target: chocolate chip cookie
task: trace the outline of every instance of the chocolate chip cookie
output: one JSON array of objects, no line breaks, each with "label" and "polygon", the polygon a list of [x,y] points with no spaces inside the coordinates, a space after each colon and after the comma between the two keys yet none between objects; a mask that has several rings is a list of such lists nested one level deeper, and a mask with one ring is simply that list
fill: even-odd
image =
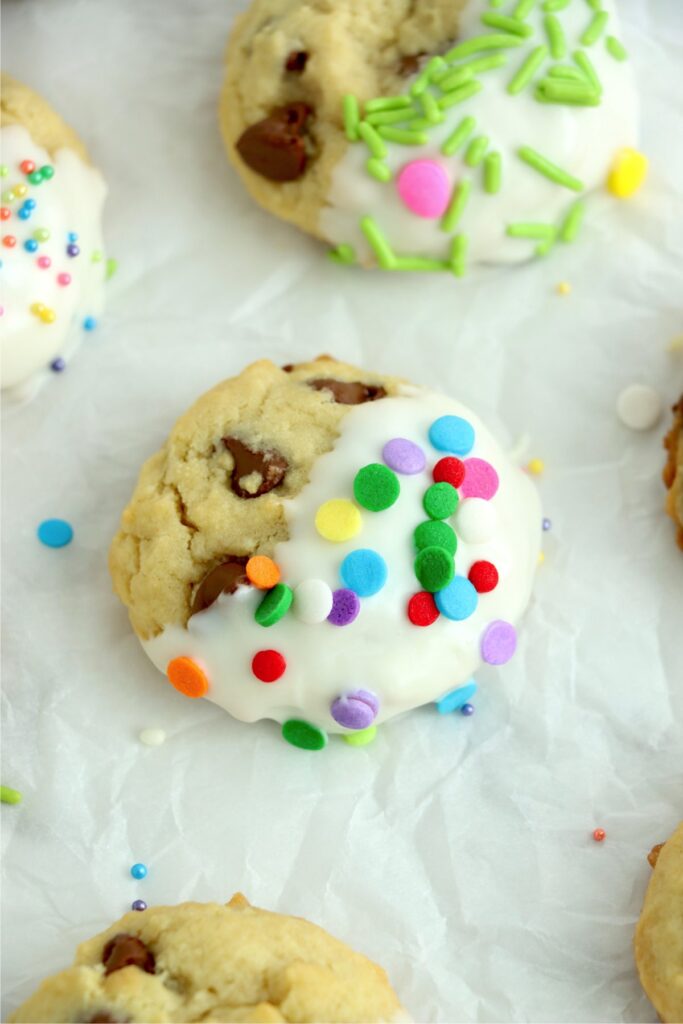
[{"label": "chocolate chip cookie", "polygon": [[673,409],[674,422],[665,440],[664,445],[668,452],[668,458],[663,474],[664,483],[668,490],[667,503],[667,510],[677,527],[677,537],[679,546],[683,549],[683,395]]}]

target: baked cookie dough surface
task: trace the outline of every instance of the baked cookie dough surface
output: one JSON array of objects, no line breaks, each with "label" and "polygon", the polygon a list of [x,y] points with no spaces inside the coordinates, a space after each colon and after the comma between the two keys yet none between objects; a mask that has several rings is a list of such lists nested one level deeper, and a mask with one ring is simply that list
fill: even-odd
[{"label": "baked cookie dough surface", "polygon": [[668,490],[667,503],[667,510],[676,525],[678,544],[683,550],[683,395],[673,409],[674,422],[665,440],[665,447],[669,453],[663,475],[664,483]]},{"label": "baked cookie dough surface", "polygon": [[650,860],[653,870],[635,935],[635,957],[642,985],[664,1024],[679,1024],[683,1019],[683,822],[669,839],[654,851]]},{"label": "baked cookie dough surface", "polygon": [[174,1022],[385,1022],[409,1020],[382,969],[315,925],[299,918],[275,914],[253,907],[239,894],[226,905],[187,903],[172,907],[155,907],[139,912],[131,911],[104,932],[78,946],[73,966],[50,978],[9,1018],[11,1022]]}]

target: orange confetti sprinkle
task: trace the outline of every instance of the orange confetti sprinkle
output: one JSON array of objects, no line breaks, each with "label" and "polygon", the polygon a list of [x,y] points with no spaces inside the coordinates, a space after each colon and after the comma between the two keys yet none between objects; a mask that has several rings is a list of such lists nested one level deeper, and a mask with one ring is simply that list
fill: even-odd
[{"label": "orange confetti sprinkle", "polygon": [[204,696],[209,688],[209,682],[204,672],[193,660],[183,655],[170,661],[167,667],[167,676],[172,685],[180,692],[189,698],[199,698]]},{"label": "orange confetti sprinkle", "polygon": [[246,567],[246,573],[249,580],[254,586],[260,589],[269,590],[273,588],[280,581],[281,575],[280,570],[273,560],[266,556],[253,556],[248,561]]}]

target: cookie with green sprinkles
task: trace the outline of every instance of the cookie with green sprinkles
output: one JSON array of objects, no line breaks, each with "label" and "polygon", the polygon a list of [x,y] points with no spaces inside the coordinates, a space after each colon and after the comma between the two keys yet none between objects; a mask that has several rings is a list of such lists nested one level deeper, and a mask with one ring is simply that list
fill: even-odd
[{"label": "cookie with green sprinkles", "polygon": [[[578,217],[564,230],[575,199],[607,186],[618,153],[637,149],[637,108],[628,54],[621,40],[614,0],[418,0],[408,8],[397,0],[366,0],[361,13],[351,0],[338,0],[321,10],[314,0],[302,0],[291,10],[272,9],[275,0],[255,0],[231,37],[220,117],[228,153],[253,196],[266,208],[328,243],[329,258],[339,266],[359,266],[400,273],[443,272],[460,279],[476,264],[522,261],[580,237]],[[515,226],[531,224],[548,228],[541,240]],[[302,68],[294,77],[288,59],[293,52]]]}]

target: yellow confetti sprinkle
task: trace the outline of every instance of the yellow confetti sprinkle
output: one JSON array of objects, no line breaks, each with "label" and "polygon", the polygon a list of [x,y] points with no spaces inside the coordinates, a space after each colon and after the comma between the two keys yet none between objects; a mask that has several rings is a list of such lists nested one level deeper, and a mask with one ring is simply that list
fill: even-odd
[{"label": "yellow confetti sprinkle", "polygon": [[352,502],[346,499],[333,499],[321,505],[316,513],[315,524],[317,531],[324,539],[336,542],[341,542],[351,539],[361,530],[362,522],[360,511]]},{"label": "yellow confetti sprinkle", "polygon": [[528,472],[533,475],[540,475],[544,472],[545,466],[544,462],[539,458],[534,458],[528,463],[527,468]]},{"label": "yellow confetti sprinkle", "polygon": [[538,562],[538,564],[543,564],[545,561],[545,554],[543,551],[539,551]]},{"label": "yellow confetti sprinkle", "polygon": [[564,281],[557,284],[556,290],[558,294],[563,295],[567,295],[571,292],[572,288],[569,282]]},{"label": "yellow confetti sprinkle", "polygon": [[607,182],[608,192],[619,198],[629,198],[640,188],[646,178],[648,167],[648,160],[645,155],[632,148],[625,148],[619,151],[612,165]]},{"label": "yellow confetti sprinkle", "polygon": [[677,336],[672,339],[668,346],[668,352],[674,353],[683,352],[683,334]]}]

